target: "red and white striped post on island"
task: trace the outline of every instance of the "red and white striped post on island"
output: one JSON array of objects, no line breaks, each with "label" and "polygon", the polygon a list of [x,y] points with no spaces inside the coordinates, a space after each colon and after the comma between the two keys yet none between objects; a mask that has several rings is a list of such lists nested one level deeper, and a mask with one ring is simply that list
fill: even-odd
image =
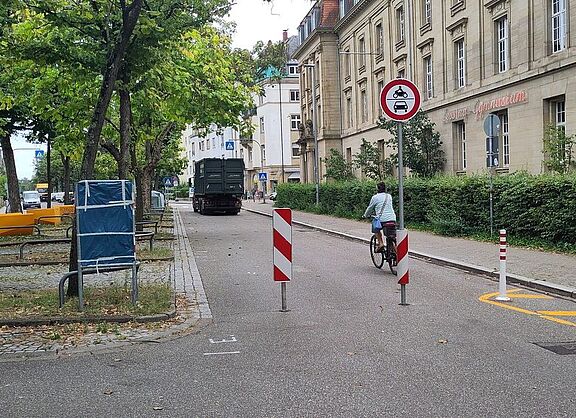
[{"label": "red and white striped post on island", "polygon": [[273,209],[273,279],[277,282],[281,282],[282,304],[281,312],[286,312],[286,283],[292,279],[292,213],[291,209],[283,208]]},{"label": "red and white striped post on island", "polygon": [[406,298],[406,291],[405,287],[409,282],[409,265],[408,254],[409,250],[408,239],[408,231],[405,229],[397,229],[397,264],[398,262],[397,270],[397,274],[399,278],[398,284],[402,285],[401,286],[401,305],[407,305]]},{"label": "red and white striped post on island", "polygon": [[495,299],[499,301],[510,301],[510,297],[507,297],[506,290],[506,265],[507,245],[506,232],[505,228],[500,230],[499,247],[500,263],[499,282],[499,295]]}]

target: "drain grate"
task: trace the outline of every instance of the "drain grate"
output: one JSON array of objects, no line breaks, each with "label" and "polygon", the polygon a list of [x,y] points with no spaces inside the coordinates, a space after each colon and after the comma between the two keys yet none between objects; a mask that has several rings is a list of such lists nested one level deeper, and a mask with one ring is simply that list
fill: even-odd
[{"label": "drain grate", "polygon": [[576,354],[576,341],[570,341],[572,342],[552,343],[533,343],[540,347],[553,352],[560,355],[572,355]]}]

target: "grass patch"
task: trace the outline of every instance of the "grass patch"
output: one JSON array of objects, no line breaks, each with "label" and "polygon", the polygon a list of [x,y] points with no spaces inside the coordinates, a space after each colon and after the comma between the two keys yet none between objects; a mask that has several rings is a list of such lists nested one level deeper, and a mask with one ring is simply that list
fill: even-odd
[{"label": "grass patch", "polygon": [[137,255],[140,259],[147,260],[151,260],[172,258],[174,256],[173,249],[164,247],[154,248],[151,252],[148,248],[148,244],[149,243],[145,242],[146,248],[142,248],[137,251]]},{"label": "grass patch", "polygon": [[172,288],[167,284],[145,284],[139,286],[139,299],[136,305],[132,305],[129,286],[112,285],[105,287],[88,287],[84,288],[85,304],[85,312],[77,312],[77,298],[69,299],[61,310],[58,306],[58,292],[54,290],[34,290],[15,292],[0,292],[0,317],[8,319],[42,317],[57,317],[61,316],[70,317],[97,316],[124,315],[133,315],[138,316],[158,314],[167,312],[170,308],[173,297]]}]

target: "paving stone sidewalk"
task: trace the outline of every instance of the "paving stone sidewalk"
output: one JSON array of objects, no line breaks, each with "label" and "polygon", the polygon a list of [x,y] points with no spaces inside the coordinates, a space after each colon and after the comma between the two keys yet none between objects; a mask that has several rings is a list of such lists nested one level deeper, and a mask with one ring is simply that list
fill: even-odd
[{"label": "paving stone sidewalk", "polygon": [[[211,315],[190,244],[177,205],[174,205],[174,232],[176,239],[174,243],[174,260],[168,268],[164,262],[159,267],[146,269],[147,280],[159,280],[171,282],[175,288],[179,307],[174,318],[168,321],[128,327],[118,324],[108,324],[108,332],[102,332],[102,327],[92,326],[86,332],[82,332],[82,324],[62,326],[74,335],[63,335],[57,338],[55,334],[62,331],[49,326],[12,327],[0,327],[0,361],[34,355],[66,355],[75,352],[98,350],[160,339],[188,329],[201,319],[210,319]],[[55,286],[52,279],[48,286]],[[36,268],[35,265],[27,268]],[[28,284],[31,288],[36,287]]]},{"label": "paving stone sidewalk", "polygon": [[[499,254],[498,237],[495,236],[493,244],[469,239],[446,237],[419,231],[409,231],[409,245],[412,250],[465,263],[477,265],[493,271],[499,271]],[[576,256],[560,254],[514,247],[508,247],[507,262],[507,272],[533,279],[541,280],[560,285],[576,288]],[[301,222],[363,238],[370,238],[370,223],[297,211],[293,211],[293,219]],[[243,207],[271,214],[273,207],[273,203],[267,199],[266,203],[248,200],[243,201]]]}]

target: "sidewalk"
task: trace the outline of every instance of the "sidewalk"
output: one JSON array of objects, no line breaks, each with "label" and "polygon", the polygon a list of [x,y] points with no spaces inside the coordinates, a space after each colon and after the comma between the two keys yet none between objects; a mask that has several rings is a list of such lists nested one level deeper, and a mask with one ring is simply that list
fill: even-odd
[{"label": "sidewalk", "polygon": [[[498,236],[494,237],[494,244],[466,239],[440,236],[425,232],[415,231],[409,231],[409,243],[410,251],[418,253],[425,259],[427,255],[455,262],[464,266],[471,265],[481,267],[489,271],[499,271],[499,255]],[[569,294],[576,291],[576,256],[559,254],[514,247],[508,247],[507,262],[507,274],[538,281],[543,281],[545,285],[567,290]],[[297,211],[293,211],[293,220],[360,238],[369,239],[371,234],[368,222],[358,221]],[[268,200],[264,203],[246,200],[242,202],[245,209],[271,214],[273,209],[272,202]]]}]

